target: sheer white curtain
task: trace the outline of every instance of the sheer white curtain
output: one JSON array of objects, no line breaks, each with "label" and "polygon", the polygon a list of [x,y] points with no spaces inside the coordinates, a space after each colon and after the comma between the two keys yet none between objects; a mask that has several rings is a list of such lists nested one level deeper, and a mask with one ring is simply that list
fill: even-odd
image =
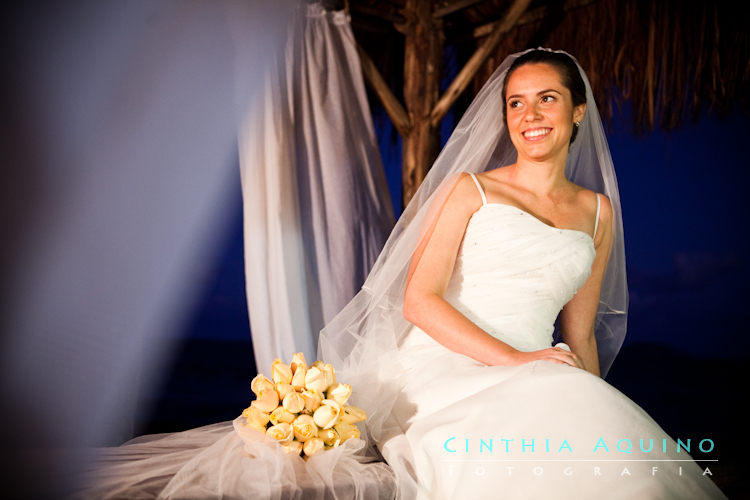
[{"label": "sheer white curtain", "polygon": [[[239,137],[239,144],[243,194],[247,298],[257,370],[266,372],[276,356],[288,361],[294,352],[303,351],[309,360],[315,360],[319,330],[357,293],[393,225],[393,215],[349,20],[343,11],[328,12],[319,4],[301,4],[290,26],[285,50],[277,54],[275,67],[266,75],[264,92],[245,114]],[[237,53],[238,68],[245,66],[244,54]],[[241,39],[245,34],[239,30],[234,35]],[[237,73],[253,71],[246,67]]]}]

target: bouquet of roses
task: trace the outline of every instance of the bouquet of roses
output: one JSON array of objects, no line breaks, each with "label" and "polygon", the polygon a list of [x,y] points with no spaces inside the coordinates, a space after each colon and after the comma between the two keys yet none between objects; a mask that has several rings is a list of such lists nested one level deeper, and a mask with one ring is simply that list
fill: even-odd
[{"label": "bouquet of roses", "polygon": [[336,447],[350,438],[359,438],[360,433],[355,424],[367,418],[363,409],[345,404],[353,391],[350,385],[336,382],[334,369],[331,364],[318,360],[308,367],[303,353],[295,353],[289,366],[277,358],[271,365],[271,381],[260,373],[251,381],[251,389],[257,398],[241,413],[245,420],[244,426],[261,432],[277,440],[285,451],[307,457],[324,450]]}]

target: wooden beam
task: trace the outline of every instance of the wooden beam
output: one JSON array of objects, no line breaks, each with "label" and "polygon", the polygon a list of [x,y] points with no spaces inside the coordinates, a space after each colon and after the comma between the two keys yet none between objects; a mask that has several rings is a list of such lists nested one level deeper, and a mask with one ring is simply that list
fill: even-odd
[{"label": "wooden beam", "polygon": [[460,94],[464,91],[478,70],[499,44],[501,37],[513,27],[529,5],[531,0],[515,0],[503,18],[496,26],[492,34],[484,41],[462,69],[434,107],[430,116],[432,126],[437,127],[442,119]]},{"label": "wooden beam", "polygon": [[[515,25],[516,27],[532,23],[543,19],[548,13],[549,7],[540,7],[527,12],[521,16]],[[485,24],[474,29],[473,34],[474,38],[481,38],[490,34],[501,21],[496,21]],[[562,7],[563,12],[565,12],[590,5],[598,0],[567,0]]]},{"label": "wooden beam", "polygon": [[361,47],[357,43],[357,50],[359,55],[361,67],[366,80],[373,89],[383,105],[386,112],[391,119],[396,128],[402,136],[408,134],[411,125],[407,114],[404,108],[392,92],[380,73],[372,60]]},{"label": "wooden beam", "polygon": [[457,0],[452,3],[443,7],[441,7],[435,10],[432,15],[435,18],[440,18],[462,9],[469,7],[484,0]]}]

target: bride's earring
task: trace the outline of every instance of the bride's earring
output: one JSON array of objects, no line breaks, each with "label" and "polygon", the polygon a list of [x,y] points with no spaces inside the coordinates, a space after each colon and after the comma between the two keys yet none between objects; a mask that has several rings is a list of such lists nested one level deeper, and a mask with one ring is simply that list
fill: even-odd
[{"label": "bride's earring", "polygon": [[580,127],[580,123],[582,122],[579,121],[578,121],[574,122],[574,123],[577,128]]}]

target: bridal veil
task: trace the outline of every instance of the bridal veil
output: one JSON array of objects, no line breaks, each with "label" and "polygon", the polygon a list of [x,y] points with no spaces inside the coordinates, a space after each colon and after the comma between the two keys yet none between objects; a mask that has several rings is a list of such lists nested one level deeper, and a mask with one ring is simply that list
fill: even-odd
[{"label": "bridal veil", "polygon": [[[402,315],[403,296],[412,253],[434,222],[446,197],[462,172],[480,172],[515,162],[516,152],[503,121],[502,87],[508,68],[523,52],[508,56],[490,77],[463,116],[416,193],[397,223],[362,288],[344,309],[321,330],[318,352],[320,358],[334,365],[340,378],[353,386],[357,397],[353,403],[364,408],[368,414],[365,436],[371,453],[376,454],[375,445],[399,433],[389,418],[403,381],[399,379],[400,369],[395,352],[411,325]],[[624,240],[618,186],[607,141],[589,82],[584,72],[576,61],[586,86],[586,113],[569,153],[566,166],[566,175],[573,182],[605,195],[610,199],[614,215],[614,242],[603,283],[595,323],[595,329],[601,374],[605,376],[622,344],[626,329],[628,297],[625,267]]]}]

